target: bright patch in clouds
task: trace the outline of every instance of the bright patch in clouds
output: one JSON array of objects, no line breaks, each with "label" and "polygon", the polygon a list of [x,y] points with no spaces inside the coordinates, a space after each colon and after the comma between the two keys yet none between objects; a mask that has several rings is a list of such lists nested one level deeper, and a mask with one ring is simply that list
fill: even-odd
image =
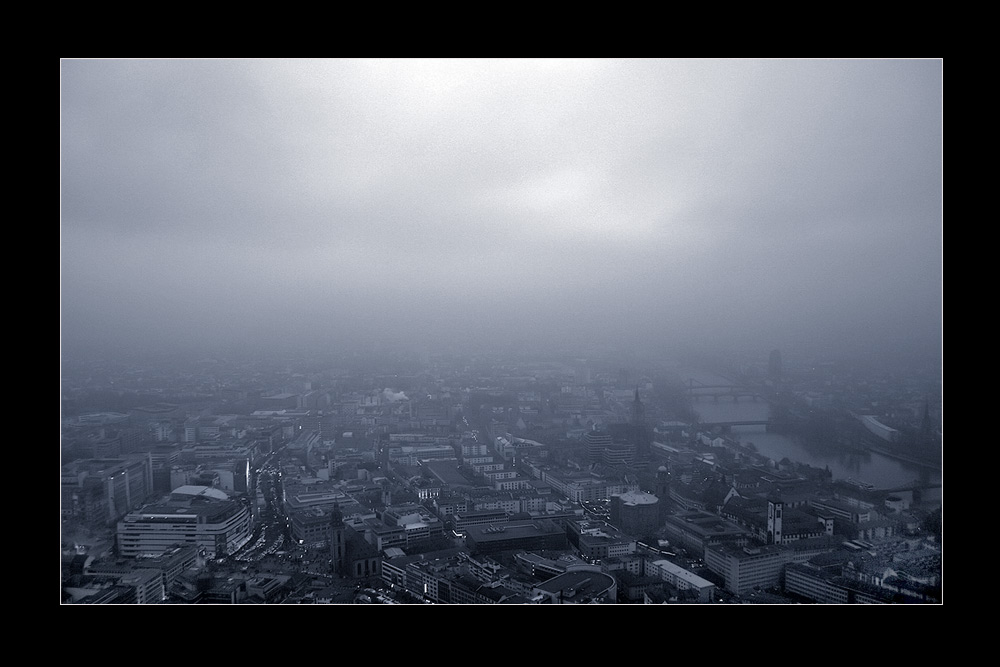
[{"label": "bright patch in clouds", "polygon": [[[171,339],[203,340],[196,323],[212,321],[211,335],[221,339],[255,335],[248,309],[273,322],[269,335],[280,336],[282,325],[348,332],[352,322],[435,337],[484,336],[486,332],[527,331],[557,339],[571,331],[603,336],[640,333],[650,340],[666,330],[698,340],[705,328],[736,319],[731,335],[750,331],[771,348],[783,331],[853,330],[872,337],[931,338],[940,334],[942,69],[938,60],[313,59],[309,60],[67,60],[62,62],[62,277],[64,338],[114,341],[123,331],[138,345],[169,329]],[[874,313],[894,313],[877,332],[866,326]],[[503,312],[503,328],[486,324]]]}]

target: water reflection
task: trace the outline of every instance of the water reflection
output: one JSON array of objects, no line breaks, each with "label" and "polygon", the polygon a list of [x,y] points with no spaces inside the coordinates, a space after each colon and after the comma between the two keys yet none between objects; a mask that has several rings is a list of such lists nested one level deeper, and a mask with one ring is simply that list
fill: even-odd
[{"label": "water reflection", "polygon": [[[730,434],[744,443],[752,443],[759,453],[775,461],[780,461],[785,458],[820,468],[828,468],[835,479],[852,479],[871,483],[879,488],[891,488],[910,484],[919,481],[923,483],[940,483],[941,477],[940,471],[890,458],[878,453],[837,448],[808,441],[798,436],[767,432],[766,426],[745,426],[733,425]],[[771,417],[769,404],[762,400],[754,400],[744,397],[737,400],[730,396],[715,398],[711,396],[694,396],[692,400],[692,408],[703,422],[710,423],[752,421],[765,421]]]}]

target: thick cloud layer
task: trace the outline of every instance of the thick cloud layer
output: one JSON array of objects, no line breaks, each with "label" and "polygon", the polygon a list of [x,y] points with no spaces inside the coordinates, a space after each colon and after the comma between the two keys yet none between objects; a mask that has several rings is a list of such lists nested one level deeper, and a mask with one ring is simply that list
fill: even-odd
[{"label": "thick cloud layer", "polygon": [[498,345],[514,341],[578,344],[621,341],[654,346],[709,344],[779,346],[804,339],[854,347],[939,345],[942,323],[942,62],[931,60],[271,60],[67,60],[62,63],[62,162],[61,289],[62,337],[66,345],[96,343],[137,348],[352,344],[363,341]]}]

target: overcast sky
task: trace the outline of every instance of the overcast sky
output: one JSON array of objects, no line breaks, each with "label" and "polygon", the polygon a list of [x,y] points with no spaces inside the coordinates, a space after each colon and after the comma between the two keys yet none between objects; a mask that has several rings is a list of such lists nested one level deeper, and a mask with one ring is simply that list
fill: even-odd
[{"label": "overcast sky", "polygon": [[501,345],[513,341],[618,342],[667,347],[696,343],[772,348],[804,340],[856,346],[939,347],[942,327],[942,62],[938,60],[385,60],[64,60],[61,64],[61,328],[64,345],[99,342],[124,347],[300,344],[332,346],[371,340]]}]

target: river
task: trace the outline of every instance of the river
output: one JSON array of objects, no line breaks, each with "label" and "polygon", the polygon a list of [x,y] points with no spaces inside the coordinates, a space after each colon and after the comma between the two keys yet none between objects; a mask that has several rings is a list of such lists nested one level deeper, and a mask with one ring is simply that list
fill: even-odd
[{"label": "river", "polygon": [[[820,468],[829,468],[834,479],[851,479],[872,484],[877,488],[885,489],[906,485],[918,480],[923,483],[941,483],[941,470],[909,463],[873,452],[832,449],[807,442],[800,437],[767,432],[765,426],[733,426],[730,435],[744,443],[753,443],[758,453],[775,461],[785,458]],[[704,422],[762,421],[770,418],[770,405],[762,399],[754,400],[748,397],[740,397],[736,400],[730,396],[721,397],[717,400],[709,395],[693,398],[692,408]],[[731,381],[720,376],[700,371],[684,371],[684,379],[694,378],[696,382],[706,385],[733,385]]]}]

